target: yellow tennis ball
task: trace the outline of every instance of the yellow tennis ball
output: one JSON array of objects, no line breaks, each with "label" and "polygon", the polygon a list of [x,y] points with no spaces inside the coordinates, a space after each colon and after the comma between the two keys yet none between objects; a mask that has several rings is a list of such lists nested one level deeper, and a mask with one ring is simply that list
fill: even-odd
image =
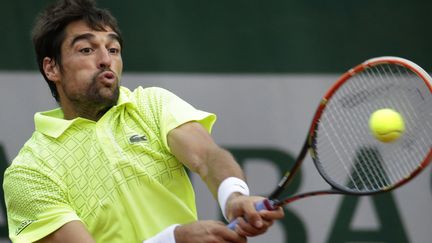
[{"label": "yellow tennis ball", "polygon": [[386,109],[381,109],[376,111],[371,114],[369,121],[369,126],[372,133],[375,138],[382,142],[387,143],[392,142],[398,139],[402,135],[405,130],[405,126],[404,121],[401,115],[397,112],[388,108],[384,108]]}]

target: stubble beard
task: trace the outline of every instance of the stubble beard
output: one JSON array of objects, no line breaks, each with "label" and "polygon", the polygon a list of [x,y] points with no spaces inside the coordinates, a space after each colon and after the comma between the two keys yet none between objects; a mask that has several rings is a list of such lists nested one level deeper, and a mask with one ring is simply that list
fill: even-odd
[{"label": "stubble beard", "polygon": [[102,84],[98,83],[97,78],[101,73],[108,70],[101,70],[95,74],[92,78],[91,83],[84,95],[66,95],[70,101],[74,104],[76,110],[84,117],[93,114],[100,118],[104,114],[112,107],[116,105],[119,97],[119,80],[117,76],[116,78],[115,86],[112,90],[111,95],[108,94],[111,92],[107,92],[108,87],[103,86]]}]

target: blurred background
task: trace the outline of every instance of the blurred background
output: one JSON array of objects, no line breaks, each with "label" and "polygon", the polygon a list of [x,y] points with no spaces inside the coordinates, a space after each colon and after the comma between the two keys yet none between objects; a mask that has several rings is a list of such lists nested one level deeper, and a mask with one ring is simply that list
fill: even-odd
[{"label": "blurred background", "polygon": [[[432,8],[432,2],[424,0],[405,1],[401,0],[379,0],[347,1],[337,0],[321,1],[317,0],[301,1],[273,0],[262,1],[250,0],[229,1],[225,0],[211,1],[185,0],[181,1],[167,0],[131,0],[125,1],[99,0],[97,5],[109,9],[117,17],[125,39],[125,48],[123,53],[126,65],[125,71],[152,72],[184,72],[237,73],[250,72],[257,73],[340,72],[354,64],[373,56],[392,55],[403,56],[427,68],[431,65],[429,55],[432,51],[429,13]],[[31,44],[29,40],[31,26],[38,11],[51,1],[45,0],[32,1],[17,0],[1,2],[3,12],[0,16],[3,52],[4,57],[0,62],[0,68],[4,70],[28,70],[35,69]]]},{"label": "blurred background", "polygon": [[[172,91],[198,108],[217,113],[218,119],[213,134],[217,142],[231,151],[246,171],[254,194],[267,195],[300,150],[313,113],[323,93],[347,69],[371,57],[392,55],[407,58],[431,72],[432,34],[430,30],[432,2],[424,0],[380,0],[346,1],[340,0],[318,1],[246,0],[228,1],[185,0],[179,1],[157,0],[130,0],[126,1],[98,0],[98,6],[109,9],[118,20],[124,39],[123,59],[125,68],[122,84],[132,89],[139,85],[164,87]],[[407,242],[426,243],[432,240],[432,186],[431,167],[408,185],[392,193],[376,197],[357,198],[328,196],[300,201],[286,207],[286,218],[278,223],[265,235],[248,241],[280,243],[289,242],[329,243],[342,242]],[[0,26],[2,54],[0,61],[0,169],[4,170],[34,130],[33,116],[35,112],[56,107],[47,85],[38,71],[30,39],[30,33],[36,14],[51,1],[45,0],[31,1],[16,0],[1,2]],[[216,204],[198,178],[191,176],[196,187],[198,210],[200,219],[220,219],[220,214]],[[320,188],[324,185],[309,160],[299,179],[292,186],[292,192]],[[7,243],[7,225],[2,204],[0,224],[0,237]]]}]

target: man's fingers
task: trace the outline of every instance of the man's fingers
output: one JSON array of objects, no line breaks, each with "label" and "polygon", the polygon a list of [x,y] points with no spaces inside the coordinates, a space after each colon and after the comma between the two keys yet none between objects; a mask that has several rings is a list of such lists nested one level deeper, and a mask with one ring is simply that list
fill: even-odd
[{"label": "man's fingers", "polygon": [[254,227],[259,228],[263,227],[263,222],[261,218],[260,213],[257,211],[256,211],[254,203],[249,205],[245,206],[244,211],[245,209],[245,216],[248,222],[254,226]]},{"label": "man's fingers", "polygon": [[283,208],[278,208],[277,210],[271,211],[263,210],[259,212],[261,218],[268,221],[273,220],[278,220],[283,218],[284,217],[284,213]]},{"label": "man's fingers", "polygon": [[239,235],[248,236],[246,237],[255,236],[264,233],[271,224],[272,223],[264,222],[262,227],[258,228],[255,227],[246,221],[242,218],[238,218],[238,223],[235,229],[235,230]]},{"label": "man's fingers", "polygon": [[228,242],[233,243],[247,243],[246,235],[241,235],[234,231],[227,228],[225,224],[215,221],[198,221],[193,223],[182,225],[176,228],[175,234],[176,242],[181,243],[206,243],[211,242],[216,243],[224,243]]}]

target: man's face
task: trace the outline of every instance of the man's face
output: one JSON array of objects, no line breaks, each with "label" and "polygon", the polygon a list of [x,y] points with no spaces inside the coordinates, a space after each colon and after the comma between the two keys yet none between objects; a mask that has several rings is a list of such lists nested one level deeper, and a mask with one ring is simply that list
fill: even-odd
[{"label": "man's face", "polygon": [[106,31],[96,31],[92,29],[83,21],[77,21],[68,25],[65,30],[65,38],[61,47],[61,66],[59,74],[58,87],[61,105],[68,104],[80,108],[80,106],[92,109],[106,109],[116,104],[119,94],[119,82],[123,66],[121,54],[121,47],[118,39],[118,35],[110,28],[106,26]]}]

